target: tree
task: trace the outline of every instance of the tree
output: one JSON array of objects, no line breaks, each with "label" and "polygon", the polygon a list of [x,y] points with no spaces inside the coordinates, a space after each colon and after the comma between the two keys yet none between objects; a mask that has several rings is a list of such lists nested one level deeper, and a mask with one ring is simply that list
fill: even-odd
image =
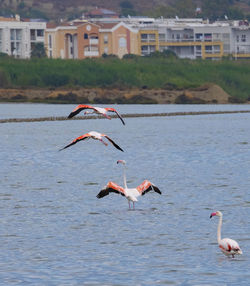
[{"label": "tree", "polygon": [[44,45],[45,44],[38,42],[40,43],[35,43],[32,48],[31,53],[31,58],[42,58],[47,57],[46,52]]}]

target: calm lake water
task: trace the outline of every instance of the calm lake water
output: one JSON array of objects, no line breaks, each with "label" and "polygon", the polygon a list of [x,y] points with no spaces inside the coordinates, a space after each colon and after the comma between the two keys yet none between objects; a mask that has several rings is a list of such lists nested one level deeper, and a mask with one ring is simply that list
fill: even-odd
[{"label": "calm lake water", "polygon": [[[0,124],[1,140],[0,147],[0,224],[0,285],[250,285],[250,129],[250,114],[231,114],[138,118],[126,118],[124,127],[118,119],[106,120],[78,120],[25,123],[10,123]],[[129,210],[127,199],[114,193],[100,200],[95,197],[103,186],[110,180],[122,185],[122,166],[115,163],[119,159],[127,160],[128,186],[135,187],[145,179],[151,180],[162,192],[161,196],[156,193],[149,193],[139,198],[134,210]],[[17,104],[0,104],[0,118],[59,116],[67,116],[75,105]],[[123,105],[116,108],[122,113],[131,113],[224,110],[250,110],[250,106],[240,105]],[[243,255],[234,259],[229,259],[222,254],[217,245],[216,235],[218,218],[209,219],[210,212],[217,210],[223,211],[222,236],[237,240],[243,251]],[[125,152],[121,152],[110,145],[106,147],[99,142],[91,140],[81,142],[63,151],[57,151],[75,138],[91,130],[99,131],[110,136]]]}]

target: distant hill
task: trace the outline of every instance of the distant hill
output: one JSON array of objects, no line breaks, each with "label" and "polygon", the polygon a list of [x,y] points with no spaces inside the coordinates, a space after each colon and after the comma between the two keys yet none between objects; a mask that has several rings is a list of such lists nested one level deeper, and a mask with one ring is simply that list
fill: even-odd
[{"label": "distant hill", "polygon": [[145,16],[158,17],[162,16],[167,18],[176,16],[181,17],[194,17],[209,18],[210,20],[223,19],[226,17],[229,19],[242,19],[244,18],[250,20],[250,0],[150,0],[91,0],[93,1],[85,0],[0,0],[0,15],[7,16],[17,14],[21,15],[21,17],[34,18],[44,18],[50,20],[59,20],[61,19],[68,20],[79,17],[84,14],[97,7],[104,8],[114,11],[121,15],[125,16],[129,15],[132,16],[136,15]]}]

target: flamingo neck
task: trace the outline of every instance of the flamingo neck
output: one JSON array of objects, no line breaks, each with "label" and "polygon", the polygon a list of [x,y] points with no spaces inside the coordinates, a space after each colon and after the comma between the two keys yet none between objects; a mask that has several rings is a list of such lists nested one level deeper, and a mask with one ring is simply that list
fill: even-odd
[{"label": "flamingo neck", "polygon": [[221,234],[222,220],[222,216],[220,216],[219,219],[217,231],[217,240],[219,244],[221,240]]},{"label": "flamingo neck", "polygon": [[126,174],[126,168],[124,164],[123,176],[124,182],[124,188],[127,189],[127,185]]}]

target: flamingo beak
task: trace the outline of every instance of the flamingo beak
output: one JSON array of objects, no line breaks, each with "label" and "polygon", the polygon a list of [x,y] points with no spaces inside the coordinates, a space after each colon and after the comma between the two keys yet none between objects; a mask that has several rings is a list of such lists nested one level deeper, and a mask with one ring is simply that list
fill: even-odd
[{"label": "flamingo beak", "polygon": [[215,211],[214,213],[211,213],[210,218],[210,220],[213,216],[217,216],[216,215]]}]

